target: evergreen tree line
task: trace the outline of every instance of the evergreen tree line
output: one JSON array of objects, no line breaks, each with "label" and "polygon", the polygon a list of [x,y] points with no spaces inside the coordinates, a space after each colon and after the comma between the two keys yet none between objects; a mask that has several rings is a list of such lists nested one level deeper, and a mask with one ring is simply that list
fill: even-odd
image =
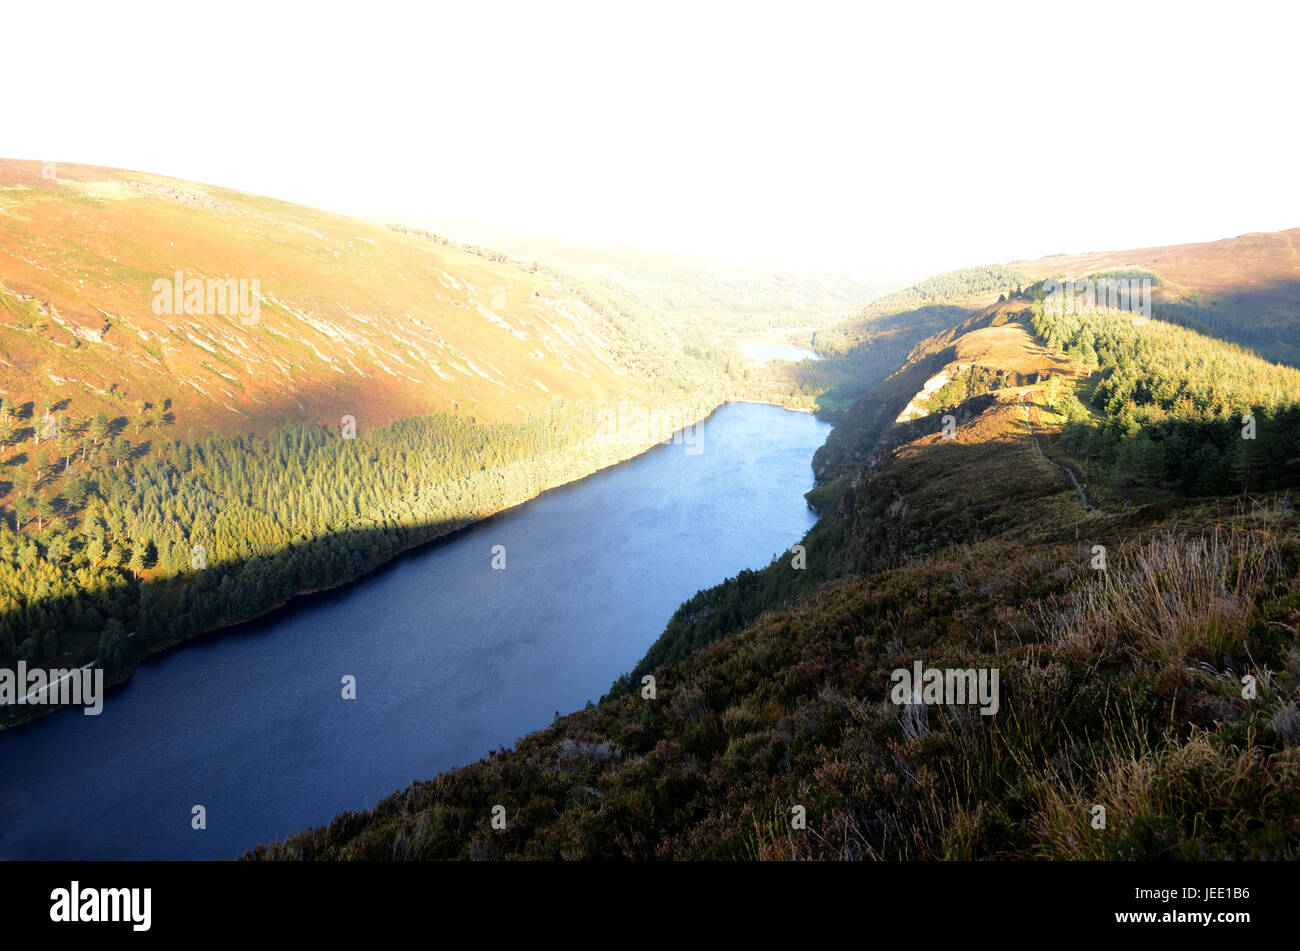
[{"label": "evergreen tree line", "polygon": [[1268,362],[1242,348],[1157,320],[1145,321],[1125,312],[1057,313],[1037,302],[1031,308],[1032,329],[1051,349],[1065,352],[1079,368],[1091,372],[1085,406],[1073,405],[1066,396],[1057,405],[1071,417],[1061,436],[1062,446],[1083,457],[1118,491],[1198,496],[1276,491],[1300,484],[1300,371]]},{"label": "evergreen tree line", "polygon": [[328,587],[361,576],[406,548],[532,497],[553,485],[586,473],[573,448],[601,431],[603,417],[596,403],[556,401],[547,411],[517,423],[480,423],[452,413],[408,418],[345,439],[344,430],[315,425],[289,425],[265,435],[210,436],[199,443],[170,442],[123,466],[102,451],[47,469],[34,481],[19,487],[0,521],[0,667],[21,659],[44,666],[63,667],[99,659],[113,675],[122,673],[153,645],[176,640],[254,616],[302,591]]}]

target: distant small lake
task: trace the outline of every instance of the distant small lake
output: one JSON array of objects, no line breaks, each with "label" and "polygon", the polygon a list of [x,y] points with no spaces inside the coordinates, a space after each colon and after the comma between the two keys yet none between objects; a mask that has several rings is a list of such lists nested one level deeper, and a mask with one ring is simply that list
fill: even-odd
[{"label": "distant small lake", "polygon": [[739,348],[747,357],[761,362],[776,359],[781,359],[797,362],[803,360],[821,360],[820,356],[811,350],[783,344],[776,344],[747,342],[739,344]]}]

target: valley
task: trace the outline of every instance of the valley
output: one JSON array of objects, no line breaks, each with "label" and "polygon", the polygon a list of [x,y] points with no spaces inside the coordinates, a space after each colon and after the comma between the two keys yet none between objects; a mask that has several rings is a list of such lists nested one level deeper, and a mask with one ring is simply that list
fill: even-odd
[{"label": "valley", "polygon": [[[797,546],[765,568],[742,572],[684,602],[650,650],[594,707],[569,715],[485,760],[408,786],[362,814],[250,850],[261,859],[1116,859],[1295,858],[1300,797],[1300,647],[1300,534],[1290,497],[1300,475],[1300,372],[1170,322],[1112,313],[1056,318],[1044,309],[1046,283],[1027,282],[914,346],[904,364],[845,413],[816,460],[819,519]],[[911,669],[919,657],[929,667],[1000,673],[1001,708],[995,716],[939,704],[919,719],[890,701],[890,671]],[[483,804],[503,802],[511,821],[493,829]],[[789,832],[791,810],[807,823]]]},{"label": "valley", "polygon": [[[74,3],[5,9],[9,90],[0,140],[0,871],[0,922],[20,945],[149,933],[164,941],[344,943],[442,919],[529,941],[579,915],[593,935],[647,930],[630,908],[668,901],[694,937],[724,919],[731,945],[784,919],[813,944],[844,941],[826,910],[852,908],[872,943],[916,943],[926,924],[1012,946],[1065,932],[1088,947],[1144,936],[1264,944],[1291,920],[1286,868],[1300,857],[1300,201],[1293,183],[1296,4],[1275,0],[1220,6],[1132,2],[859,4],[371,3],[367,5]],[[722,896],[780,897],[767,906],[720,915]]]},{"label": "valley", "polygon": [[[0,664],[19,659],[56,670],[98,661],[112,685],[126,681],[142,660],[197,635],[249,620],[299,596],[352,581],[400,553],[641,453],[732,399],[811,409],[812,397],[791,375],[771,375],[716,339],[705,323],[647,308],[625,293],[426,235],[402,232],[240,192],[134,172],[70,165],[0,162],[0,505]],[[30,707],[0,712],[0,728],[52,708]]]},{"label": "valley", "polygon": [[[808,271],[762,272],[629,248],[618,252],[517,237],[481,245],[409,224],[383,226],[227,189],[122,170],[0,161],[0,666],[103,670],[104,718],[41,706],[5,707],[0,749],[16,767],[0,785],[6,857],[357,859],[532,858],[738,859],[1297,858],[1300,542],[1291,496],[1300,479],[1299,293],[1291,232],[962,268],[902,288]],[[981,708],[890,700],[897,671],[944,671],[997,690]],[[1059,307],[1061,282],[1123,280],[1151,287],[1150,313]],[[205,839],[180,820],[198,800],[176,776],[200,783],[213,820]],[[152,776],[150,796],[131,798],[126,775]],[[1109,810],[1111,835],[1089,834],[1094,808]]]},{"label": "valley", "polygon": [[[236,859],[249,845],[378,800],[414,780],[470,762],[599,697],[614,673],[635,664],[681,601],[703,585],[747,567],[760,567],[802,534],[815,518],[800,494],[812,484],[809,460],[828,427],[808,415],[757,404],[732,403],[713,413],[689,435],[503,512],[394,559],[355,583],[309,597],[250,623],[193,641],[141,664],[127,685],[108,694],[102,714],[89,718],[72,709],[0,735],[0,857],[7,859]],[[206,807],[207,829],[193,830],[188,818],[195,803]],[[355,699],[348,699],[343,677],[351,676]]]}]

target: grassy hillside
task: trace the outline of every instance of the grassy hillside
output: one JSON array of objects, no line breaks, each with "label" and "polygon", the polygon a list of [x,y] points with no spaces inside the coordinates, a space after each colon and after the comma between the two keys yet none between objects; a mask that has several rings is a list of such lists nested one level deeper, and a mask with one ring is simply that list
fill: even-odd
[{"label": "grassy hillside", "polygon": [[[827,513],[804,540],[808,566],[796,568],[792,552],[684,604],[650,658],[596,707],[570,715],[475,764],[394,793],[375,808],[250,852],[259,858],[1300,858],[1300,525],[1286,495],[1294,474],[1271,464],[1297,447],[1296,388],[1300,373],[1165,323],[1119,327],[1117,315],[1098,315],[1080,327],[1046,326],[1029,297],[996,304],[918,347],[909,364],[856,407],[852,462]],[[1256,440],[1264,465],[1229,466],[1234,485],[1173,483],[1158,496],[1126,476],[1124,445],[1196,438],[1216,447],[1222,423],[1247,408],[1269,421]],[[990,717],[962,704],[910,706],[891,703],[891,672],[917,663],[1000,671],[1000,706]],[[1081,451],[1083,429],[1118,439],[1114,452]],[[1091,368],[1075,338],[1090,330],[1098,364]],[[505,829],[490,826],[495,804],[506,809]],[[642,686],[642,670],[656,678],[653,699]],[[806,812],[806,829],[791,825],[796,806]],[[1180,465],[1171,450],[1159,465]]]},{"label": "grassy hillside", "polygon": [[959,323],[963,318],[1027,282],[1027,273],[1011,268],[996,266],[964,269],[941,274],[875,300],[855,314],[819,330],[812,336],[812,344],[825,359],[816,366],[801,368],[799,378],[824,383],[817,402],[825,416],[835,422],[841,431],[832,439],[839,445],[823,453],[819,468],[825,468],[828,454],[843,452],[844,447],[859,440],[851,433],[862,425],[859,399],[909,361],[913,348],[932,335]]},{"label": "grassy hillside", "polygon": [[[509,265],[344,217],[234,191],[132,172],[59,164],[56,179],[43,179],[39,163],[0,162],[0,356],[4,394],[18,406],[69,401],[80,414],[130,418],[141,403],[169,404],[184,434],[262,432],[287,421],[335,424],[349,411],[367,426],[434,411],[462,412],[482,420],[518,420],[558,399],[596,398],[646,383],[649,369],[666,385],[692,385],[708,374],[682,353],[680,340],[653,320],[594,307],[577,287]],[[203,302],[197,312],[157,313],[154,281],[174,281],[178,271],[184,279],[258,281],[257,319]]]},{"label": "grassy hillside", "polygon": [[945,305],[971,310],[985,305],[997,296],[1028,282],[1028,273],[1011,267],[990,266],[963,269],[944,273],[875,300],[858,313],[818,333],[814,343],[827,354],[847,355],[905,327],[917,330],[923,326],[930,328],[927,335],[950,325],[951,321],[945,322]]},{"label": "grassy hillside", "polygon": [[1300,228],[1273,233],[1252,233],[1218,241],[1076,255],[1060,255],[1029,262],[1015,262],[1013,266],[1031,275],[1033,280],[1064,275],[1081,276],[1097,272],[1136,269],[1153,273],[1159,282],[1155,305],[1164,308],[1164,318],[1192,326],[1220,338],[1245,345],[1266,359],[1300,366]]},{"label": "grassy hillside", "polygon": [[1271,361],[1300,365],[1300,262],[1297,252],[1300,229],[1270,234],[1250,234],[1214,242],[1074,255],[1055,255],[1035,260],[968,268],[941,274],[876,300],[855,314],[816,331],[813,345],[828,359],[813,371],[804,371],[809,383],[815,371],[823,385],[819,403],[836,423],[856,399],[899,367],[917,342],[959,322],[964,317],[1046,278],[1079,279],[1100,274],[1148,277],[1153,281],[1153,317],[1244,346]]}]

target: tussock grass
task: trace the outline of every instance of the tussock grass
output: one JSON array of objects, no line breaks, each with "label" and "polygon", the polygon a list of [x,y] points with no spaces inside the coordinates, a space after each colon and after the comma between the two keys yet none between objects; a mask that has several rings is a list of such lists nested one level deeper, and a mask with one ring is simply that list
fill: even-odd
[{"label": "tussock grass", "polygon": [[1166,533],[1108,552],[1108,567],[1095,572],[1096,579],[1077,588],[1065,609],[1052,617],[1053,635],[1073,656],[1093,655],[1115,644],[1128,645],[1142,656],[1164,663],[1238,656],[1260,599],[1268,595],[1282,574],[1282,560],[1274,537],[1260,531],[1216,530],[1200,537]]}]

